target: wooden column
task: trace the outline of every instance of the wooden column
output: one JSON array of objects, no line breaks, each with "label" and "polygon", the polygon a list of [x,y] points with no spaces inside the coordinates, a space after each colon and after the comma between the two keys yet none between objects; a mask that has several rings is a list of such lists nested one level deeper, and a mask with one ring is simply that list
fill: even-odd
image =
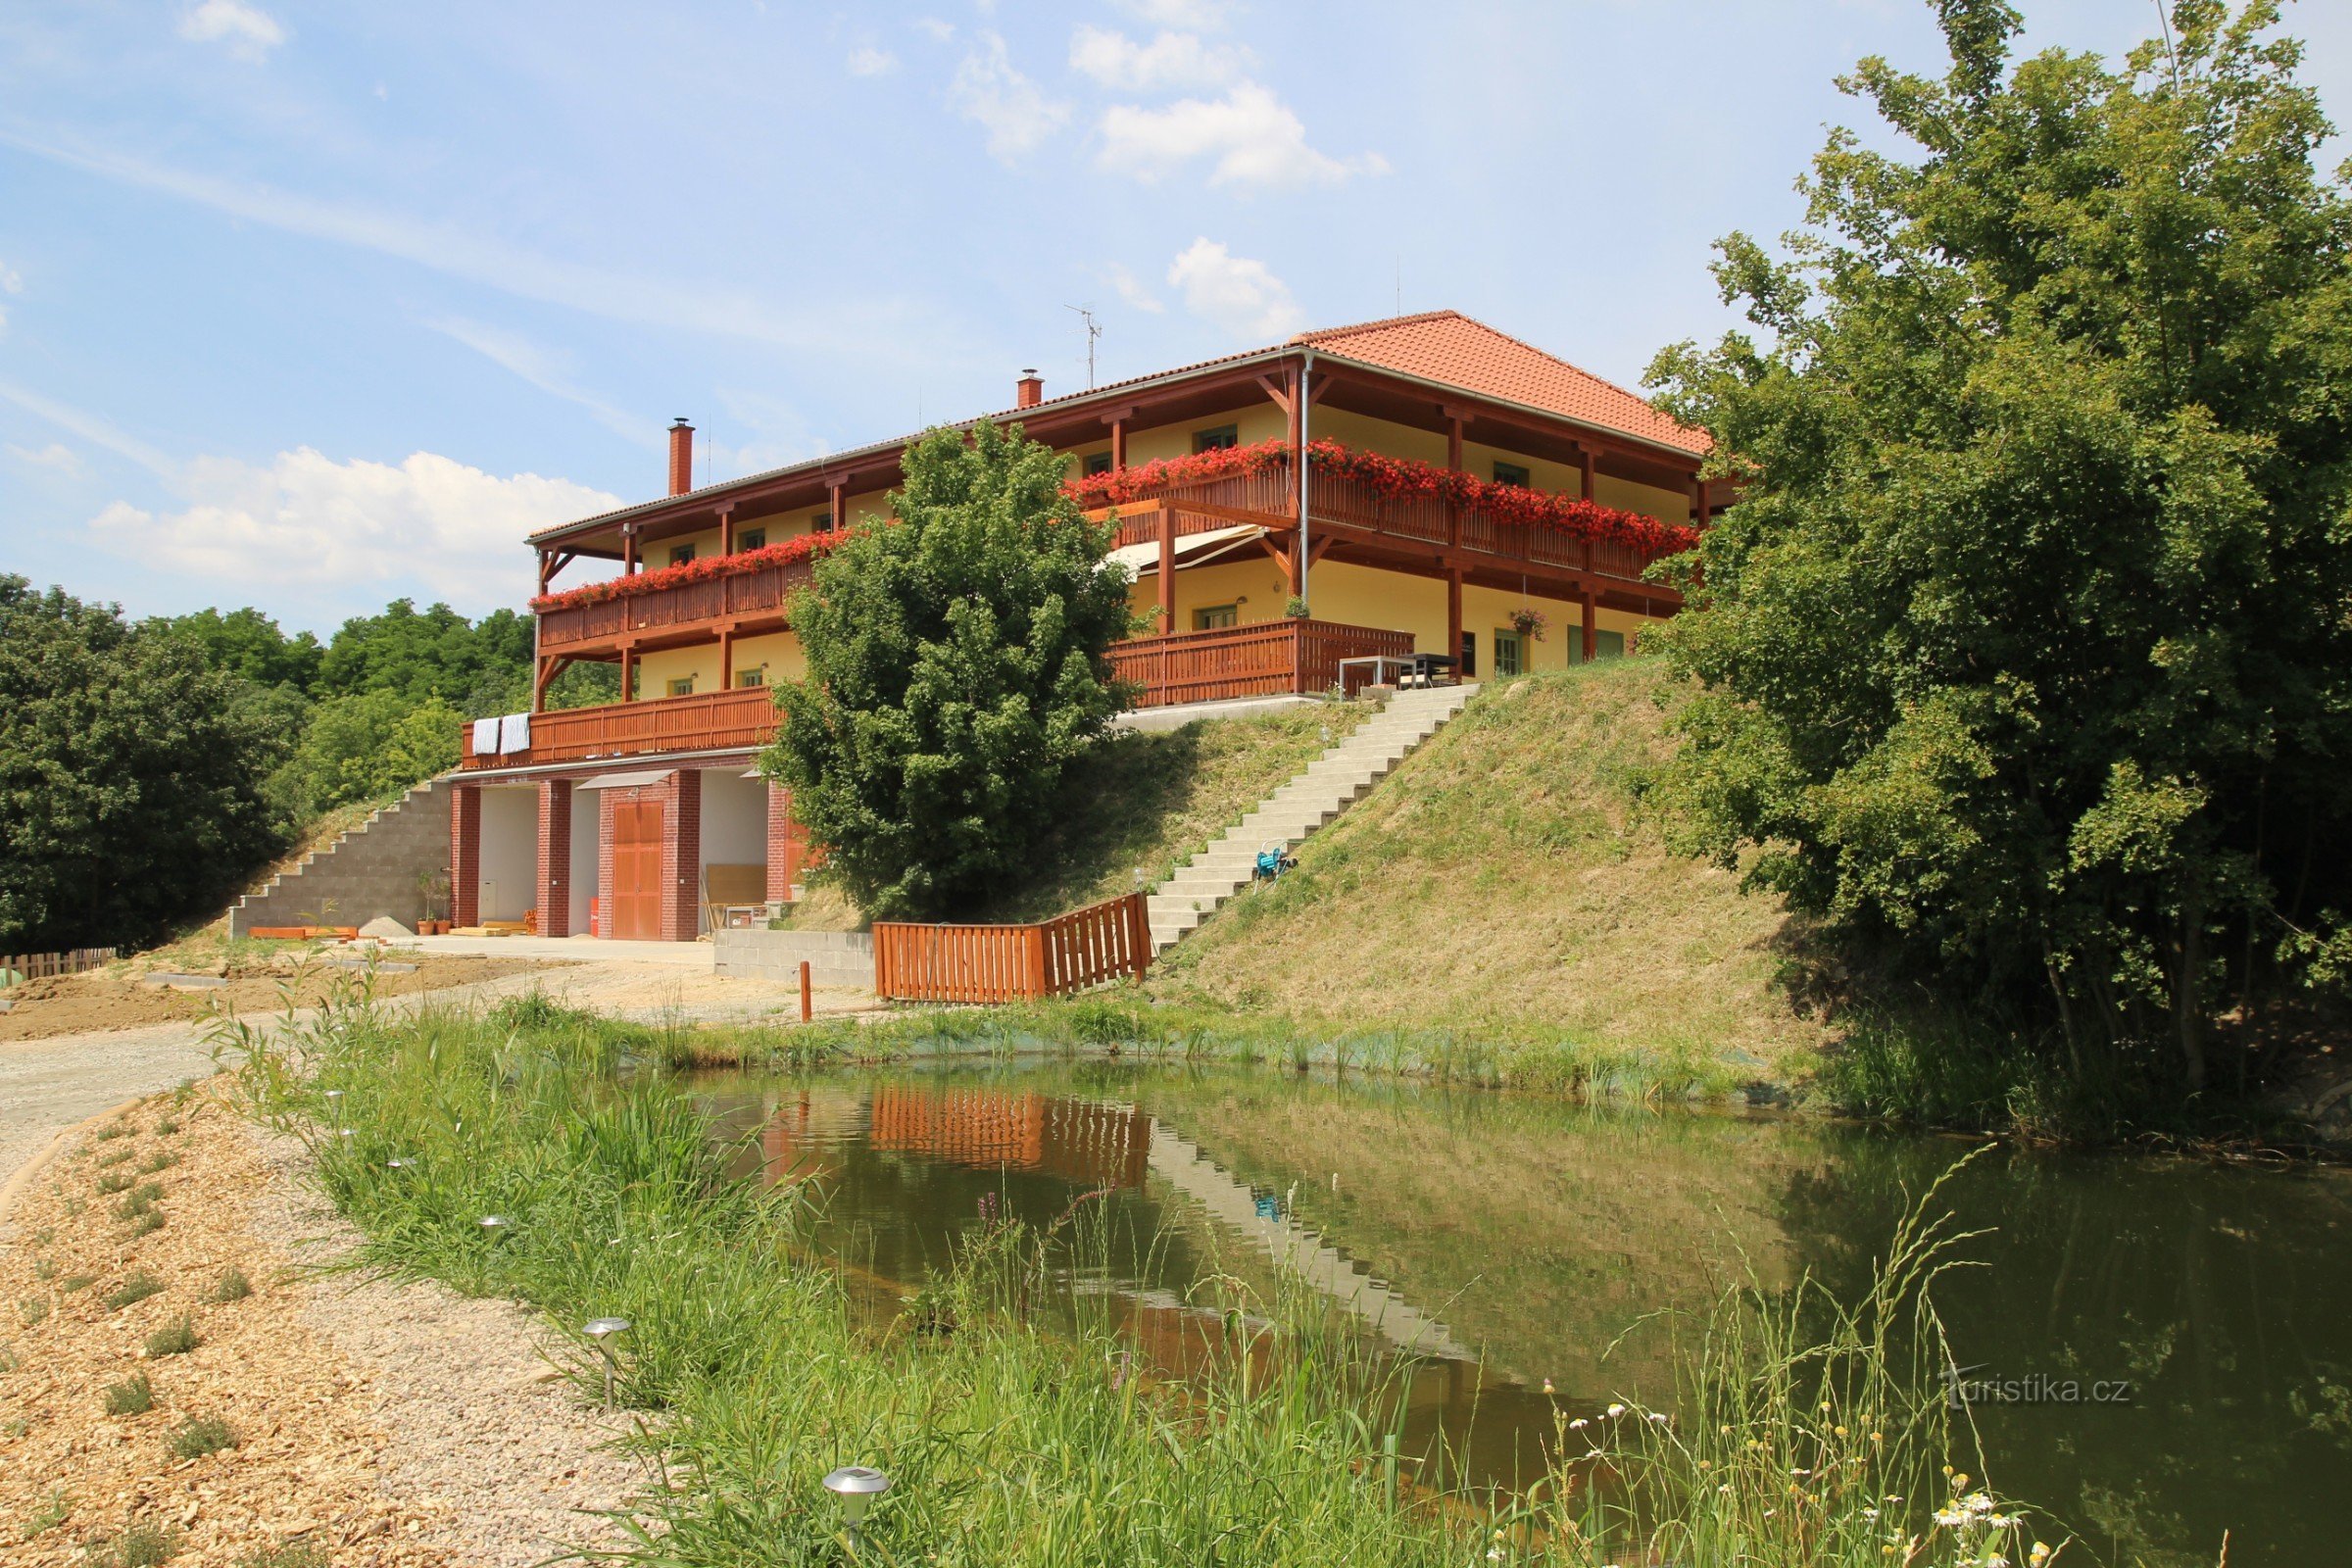
[{"label": "wooden column", "polygon": [[[1446,466],[1449,470],[1460,473],[1463,469],[1463,419],[1460,415],[1448,412],[1447,450]],[[1449,546],[1458,549],[1461,541],[1459,502],[1448,501],[1447,510]],[[1458,625],[1453,641],[1446,651],[1449,657],[1458,654]],[[1458,582],[1452,592],[1458,605]]]},{"label": "wooden column", "polygon": [[1581,609],[1582,662],[1590,663],[1595,659],[1597,650],[1595,607],[1592,593],[1589,589],[1579,593]]},{"label": "wooden column", "polygon": [[849,480],[847,475],[831,481],[830,523],[832,531],[838,532],[846,527],[846,486]]},{"label": "wooden column", "polygon": [[1174,550],[1176,520],[1174,509],[1163,500],[1160,504],[1158,551],[1158,600],[1161,616],[1160,630],[1162,634],[1175,632],[1176,599]]},{"label": "wooden column", "polygon": [[722,630],[719,637],[720,666],[718,689],[723,692],[733,689],[732,646],[734,633],[731,627]]},{"label": "wooden column", "polygon": [[736,553],[735,542],[735,519],[732,508],[720,510],[719,516],[721,537],[720,546],[721,557],[731,556]]},{"label": "wooden column", "polygon": [[633,575],[637,573],[639,566],[636,532],[635,526],[631,524],[623,527],[623,556],[624,575]]},{"label": "wooden column", "polygon": [[1590,501],[1597,500],[1594,493],[1596,478],[1595,457],[1591,447],[1580,447],[1580,480],[1581,498]]},{"label": "wooden column", "polygon": [[1462,573],[1460,568],[1449,566],[1446,571],[1447,642],[1443,652],[1448,658],[1459,658],[1463,630],[1462,619]]},{"label": "wooden column", "polygon": [[1119,418],[1111,421],[1110,429],[1111,435],[1111,466],[1113,471],[1123,471],[1127,468],[1126,452],[1126,419]]},{"label": "wooden column", "polygon": [[1698,526],[1704,528],[1711,523],[1711,508],[1707,483],[1702,479],[1693,479],[1693,516]]},{"label": "wooden column", "polygon": [[633,648],[623,647],[620,656],[620,683],[619,700],[624,703],[634,700],[635,656]]},{"label": "wooden column", "polygon": [[1288,391],[1288,438],[1295,465],[1292,475],[1294,491],[1293,506],[1298,516],[1290,543],[1286,575],[1288,597],[1300,598],[1306,564],[1308,510],[1307,455],[1304,449],[1307,391],[1301,367],[1291,370]]}]

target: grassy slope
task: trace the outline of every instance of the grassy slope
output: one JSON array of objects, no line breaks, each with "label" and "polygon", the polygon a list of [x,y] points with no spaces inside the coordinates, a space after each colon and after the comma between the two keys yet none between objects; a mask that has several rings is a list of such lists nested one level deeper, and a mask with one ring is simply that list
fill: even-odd
[{"label": "grassy slope", "polygon": [[1637,808],[1636,783],[1672,746],[1663,722],[1674,696],[1659,665],[1636,659],[1528,679],[1486,693],[1366,800],[1301,850],[1299,869],[1278,889],[1242,898],[1168,956],[1152,984],[1156,994],[1348,1023],[1426,1024],[1569,1036],[1622,1046],[1736,1054],[1786,1077],[1801,1076],[1822,1037],[1773,984],[1791,920],[1776,902],[1740,893],[1736,876],[1670,855]]},{"label": "grassy slope", "polygon": [[[1198,720],[1170,733],[1120,733],[1069,773],[1055,814],[1062,826],[1035,857],[1035,873],[966,916],[976,920],[1027,920],[1043,918],[1134,889],[1136,869],[1154,886],[1305,766],[1333,740],[1346,736],[1367,713],[1361,706],[1317,704],[1244,717]],[[854,929],[864,922],[838,890],[819,883],[787,923],[799,929]]]}]

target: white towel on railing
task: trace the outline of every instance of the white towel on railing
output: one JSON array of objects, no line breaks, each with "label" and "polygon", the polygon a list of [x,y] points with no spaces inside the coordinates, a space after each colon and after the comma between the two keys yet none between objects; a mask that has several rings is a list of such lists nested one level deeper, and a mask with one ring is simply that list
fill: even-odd
[{"label": "white towel on railing", "polygon": [[501,720],[497,717],[474,719],[472,727],[472,751],[475,756],[497,755],[499,748]]},{"label": "white towel on railing", "polygon": [[503,756],[527,752],[530,744],[530,715],[526,712],[508,715],[501,720],[499,751]]}]

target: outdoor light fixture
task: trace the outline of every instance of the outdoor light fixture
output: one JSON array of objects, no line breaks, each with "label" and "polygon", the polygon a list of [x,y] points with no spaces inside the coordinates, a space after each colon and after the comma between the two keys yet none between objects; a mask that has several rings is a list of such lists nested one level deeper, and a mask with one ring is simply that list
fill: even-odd
[{"label": "outdoor light fixture", "polygon": [[324,1097],[329,1102],[333,1113],[335,1126],[340,1130],[342,1126],[342,1102],[346,1091],[337,1089],[324,1091]]},{"label": "outdoor light fixture", "polygon": [[388,1159],[385,1163],[387,1169],[398,1170],[409,1168],[416,1162],[398,1157]]},{"label": "outdoor light fixture", "polygon": [[608,1340],[612,1336],[628,1332],[630,1325],[627,1319],[616,1317],[599,1317],[588,1320],[583,1326],[583,1331],[593,1342],[605,1364],[605,1409],[609,1412],[613,1409],[616,1367]]},{"label": "outdoor light fixture", "polygon": [[887,1491],[892,1483],[886,1474],[869,1466],[855,1465],[836,1469],[823,1478],[823,1486],[839,1499],[852,1544],[856,1545],[859,1539],[859,1526],[873,1500]]},{"label": "outdoor light fixture", "polygon": [[511,1231],[512,1221],[506,1217],[498,1215],[489,1215],[478,1221],[479,1226],[485,1235],[494,1243],[504,1238]]}]

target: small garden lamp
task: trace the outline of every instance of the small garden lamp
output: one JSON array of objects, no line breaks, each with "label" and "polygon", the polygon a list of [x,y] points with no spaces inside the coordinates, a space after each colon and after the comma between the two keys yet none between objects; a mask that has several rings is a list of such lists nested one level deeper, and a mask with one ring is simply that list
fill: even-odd
[{"label": "small garden lamp", "polygon": [[835,1469],[823,1478],[823,1486],[839,1499],[852,1544],[856,1545],[859,1540],[859,1527],[873,1500],[887,1491],[892,1484],[890,1478],[879,1470],[864,1465],[855,1465]]},{"label": "small garden lamp", "polygon": [[342,1102],[345,1096],[345,1091],[338,1089],[324,1091],[324,1097],[328,1102],[333,1114],[334,1124],[339,1131],[342,1127]]},{"label": "small garden lamp", "polygon": [[617,1317],[596,1317],[583,1324],[583,1332],[590,1338],[604,1362],[605,1372],[605,1408],[609,1413],[614,1406],[616,1364],[609,1341],[613,1336],[626,1333],[630,1326],[628,1320]]},{"label": "small garden lamp", "polygon": [[504,1216],[494,1214],[482,1218],[478,1224],[484,1235],[494,1244],[502,1240],[511,1232],[513,1222]]}]

